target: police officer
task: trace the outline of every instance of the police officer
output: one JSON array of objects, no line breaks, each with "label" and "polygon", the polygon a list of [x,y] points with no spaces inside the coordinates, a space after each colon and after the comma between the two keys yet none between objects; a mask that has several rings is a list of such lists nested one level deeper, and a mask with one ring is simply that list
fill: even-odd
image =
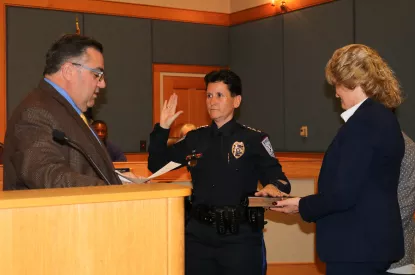
[{"label": "police officer", "polygon": [[[185,269],[187,275],[219,274],[228,275],[238,275],[242,274],[259,275],[263,273],[264,256],[263,251],[263,209],[247,208],[241,205],[241,200],[249,195],[264,196],[282,196],[281,192],[290,193],[291,186],[283,172],[281,166],[276,158],[268,137],[265,133],[237,123],[234,118],[234,110],[240,106],[242,98],[241,80],[235,73],[229,70],[212,71],[205,76],[207,110],[212,120],[212,124],[189,132],[184,138],[172,146],[167,147],[170,126],[183,111],[176,112],[177,95],[173,94],[164,104],[161,112],[160,123],[156,124],[150,138],[148,167],[153,173],[171,160],[188,166],[193,182],[192,207],[185,234]],[[264,187],[256,193],[259,180]]]}]

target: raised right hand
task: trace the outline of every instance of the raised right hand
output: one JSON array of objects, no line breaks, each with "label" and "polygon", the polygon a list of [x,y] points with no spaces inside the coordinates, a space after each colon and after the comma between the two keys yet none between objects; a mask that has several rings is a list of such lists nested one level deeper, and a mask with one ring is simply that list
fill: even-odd
[{"label": "raised right hand", "polygon": [[164,102],[163,107],[161,111],[160,118],[160,126],[165,129],[169,129],[171,125],[177,117],[183,113],[183,111],[180,111],[176,112],[177,102],[177,98],[178,98],[177,94],[173,93],[170,97],[168,101],[166,99]]}]

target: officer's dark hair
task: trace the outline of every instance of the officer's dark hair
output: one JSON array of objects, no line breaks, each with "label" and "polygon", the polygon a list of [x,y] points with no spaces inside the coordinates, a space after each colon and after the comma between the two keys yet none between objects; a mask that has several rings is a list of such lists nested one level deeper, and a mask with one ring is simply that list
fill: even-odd
[{"label": "officer's dark hair", "polygon": [[101,120],[94,120],[91,125],[102,124],[106,126],[107,128],[107,125],[105,121]]},{"label": "officer's dark hair", "polygon": [[222,82],[227,85],[227,86],[233,97],[242,94],[242,85],[240,77],[235,73],[230,70],[224,69],[221,70],[213,71],[207,74],[204,78],[204,79],[206,87],[206,90],[209,83]]},{"label": "officer's dark hair", "polygon": [[65,62],[72,58],[80,57],[85,53],[88,48],[93,48],[103,54],[103,48],[102,44],[95,40],[89,37],[75,34],[68,34],[63,36],[52,44],[48,51],[46,55],[46,63],[44,68],[43,75],[52,74],[56,73]]}]

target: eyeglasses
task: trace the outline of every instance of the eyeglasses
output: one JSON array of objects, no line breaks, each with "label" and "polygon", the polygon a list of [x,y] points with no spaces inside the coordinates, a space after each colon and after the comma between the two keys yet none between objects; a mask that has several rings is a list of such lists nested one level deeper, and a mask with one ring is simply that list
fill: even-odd
[{"label": "eyeglasses", "polygon": [[77,66],[79,66],[93,73],[98,80],[98,81],[102,81],[104,78],[104,72],[98,69],[91,68],[85,65],[79,63],[75,63],[73,62],[70,64]]}]

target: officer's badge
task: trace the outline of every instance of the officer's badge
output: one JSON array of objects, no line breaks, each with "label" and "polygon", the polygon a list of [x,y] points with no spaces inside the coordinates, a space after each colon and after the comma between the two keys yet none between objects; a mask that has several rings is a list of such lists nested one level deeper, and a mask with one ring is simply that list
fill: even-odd
[{"label": "officer's badge", "polygon": [[244,153],[245,151],[245,147],[243,142],[234,142],[232,146],[232,152],[233,156],[237,159],[241,157]]},{"label": "officer's badge", "polygon": [[273,148],[272,147],[271,143],[268,137],[264,138],[262,142],[261,142],[263,146],[269,154],[271,157],[275,157]]}]

